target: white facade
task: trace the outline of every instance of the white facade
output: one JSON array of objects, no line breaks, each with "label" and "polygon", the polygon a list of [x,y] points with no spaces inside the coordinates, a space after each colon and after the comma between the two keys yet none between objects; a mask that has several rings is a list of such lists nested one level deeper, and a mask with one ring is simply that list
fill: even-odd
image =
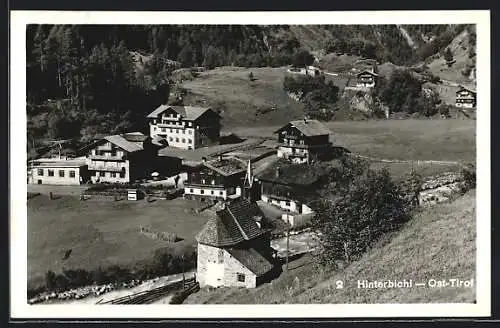
[{"label": "white facade", "polygon": [[257,283],[256,279],[256,275],[237,260],[228,252],[225,249],[198,243],[197,260],[197,273],[196,277],[201,287],[209,286],[214,287],[224,286],[231,287],[238,287],[255,288]]},{"label": "white facade", "polygon": [[309,150],[306,148],[296,148],[283,146],[279,146],[277,153],[277,157],[289,159],[291,157],[291,161],[296,164],[307,163],[309,158]]},{"label": "white facade", "polygon": [[91,176],[90,178],[93,183],[102,182],[118,183],[116,182],[124,183],[130,181],[130,164],[129,160],[119,160],[115,161],[107,160],[100,160],[93,158],[88,158],[87,161],[89,169],[91,172]]},{"label": "white facade", "polygon": [[305,204],[299,204],[301,203],[294,201],[296,200],[286,200],[274,198],[272,196],[266,195],[262,195],[261,200],[268,203],[276,206],[284,210],[286,210],[295,213],[308,214],[313,213],[312,209]]},{"label": "white facade", "polygon": [[194,186],[186,185],[184,189],[184,195],[193,195],[202,197],[217,198],[226,199],[232,196],[241,196],[241,187],[233,187],[225,189],[220,188],[211,188],[208,186]]},{"label": "white facade", "polygon": [[[169,146],[175,147],[183,149],[194,149],[200,147],[201,143],[199,131],[193,126],[193,122],[187,121],[180,121],[167,124],[163,124],[159,123],[155,124],[150,122],[150,135],[152,138],[156,136],[163,138],[167,141]],[[154,120],[154,122],[158,120]]]},{"label": "white facade", "polygon": [[81,171],[82,167],[46,166],[41,165],[35,166],[31,169],[31,176],[29,179],[29,183],[36,184],[63,185],[78,185],[82,183],[81,175]]}]

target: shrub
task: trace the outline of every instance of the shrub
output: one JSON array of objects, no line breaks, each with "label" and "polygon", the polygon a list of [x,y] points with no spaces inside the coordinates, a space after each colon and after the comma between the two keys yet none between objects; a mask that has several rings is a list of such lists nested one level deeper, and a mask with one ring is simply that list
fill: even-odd
[{"label": "shrub", "polygon": [[314,228],[322,232],[321,242],[322,250],[319,254],[320,264],[336,267],[341,263],[347,263],[357,258],[384,234],[397,229],[409,218],[409,214],[405,198],[398,185],[394,183],[386,169],[377,172],[368,169],[361,175],[353,179],[346,192],[334,201],[323,200],[318,207],[313,222]]},{"label": "shrub", "polygon": [[472,189],[476,188],[476,170],[475,165],[471,163],[467,163],[462,167],[460,171],[460,175],[463,181],[462,190],[463,194],[464,193]]}]

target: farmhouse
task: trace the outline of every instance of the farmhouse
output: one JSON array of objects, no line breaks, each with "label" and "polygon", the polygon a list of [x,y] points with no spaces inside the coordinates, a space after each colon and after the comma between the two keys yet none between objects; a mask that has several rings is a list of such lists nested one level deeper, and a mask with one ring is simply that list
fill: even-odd
[{"label": "farmhouse", "polygon": [[476,106],[476,91],[470,88],[469,88],[462,86],[457,90],[456,95],[456,107],[475,108]]},{"label": "farmhouse", "polygon": [[204,199],[209,198],[216,199],[239,198],[242,194],[242,187],[244,183],[244,178],[247,167],[244,162],[234,157],[225,157],[219,156],[217,159],[209,160],[204,159],[201,165],[189,172],[187,181],[183,182],[185,187],[184,194],[186,198],[195,198]]},{"label": "farmhouse", "polygon": [[312,209],[304,203],[304,199],[313,198],[320,182],[321,175],[308,165],[304,164],[290,164],[280,162],[261,173],[257,178],[261,184],[261,200],[276,206],[287,211],[298,214],[308,214],[312,213]]},{"label": "farmhouse", "polygon": [[273,133],[278,134],[278,143],[279,143],[277,155],[278,157],[287,159],[294,163],[309,163],[317,159],[321,159],[327,157],[332,148],[329,138],[330,130],[326,128],[323,124],[316,120],[305,119],[301,120],[292,121]]},{"label": "farmhouse", "polygon": [[220,136],[220,131],[221,127],[219,114],[209,108],[186,106],[177,106],[161,105],[146,117],[149,119],[150,131],[150,137],[158,136],[164,138],[169,146],[185,149],[194,149],[218,143]]},{"label": "farmhouse", "polygon": [[34,184],[68,185],[79,185],[85,183],[89,180],[89,174],[87,168],[87,164],[85,159],[70,159],[48,158],[43,158],[41,159],[33,160],[30,164],[30,170],[28,170],[28,182]]},{"label": "farmhouse", "polygon": [[278,272],[279,268],[276,261],[276,252],[270,245],[270,229],[262,228],[256,222],[264,216],[256,204],[242,198],[220,205],[222,209],[216,210],[196,237],[198,243],[197,250],[197,279],[201,287],[208,286],[217,287],[221,286],[253,288],[260,284],[269,280]]},{"label": "farmhouse", "polygon": [[356,75],[357,79],[357,87],[364,87],[371,88],[375,86],[377,76],[379,75],[372,71],[365,70],[360,72]]},{"label": "farmhouse", "polygon": [[132,132],[119,135],[115,135],[107,136],[96,142],[86,146],[81,150],[86,154],[88,167],[91,177],[91,181],[95,183],[104,182],[118,182],[123,183],[132,182],[137,179],[147,177],[153,170],[156,162],[157,152],[159,146],[152,143],[151,138],[139,132]]}]

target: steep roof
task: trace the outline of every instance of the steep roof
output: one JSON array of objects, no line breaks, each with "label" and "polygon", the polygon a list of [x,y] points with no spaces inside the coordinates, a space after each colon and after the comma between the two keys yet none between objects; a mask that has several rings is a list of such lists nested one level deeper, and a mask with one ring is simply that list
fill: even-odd
[{"label": "steep roof", "polygon": [[358,75],[355,76],[359,77],[360,75],[368,73],[369,74],[373,76],[378,76],[378,74],[373,71],[368,70],[364,70],[362,71],[356,74]]},{"label": "steep roof", "polygon": [[462,90],[466,90],[473,93],[477,93],[475,89],[471,87],[468,87],[464,85],[460,85],[458,90],[455,92],[457,93],[461,91]]},{"label": "steep roof", "polygon": [[108,141],[117,146],[128,152],[135,152],[144,150],[143,142],[149,137],[140,132],[132,132],[116,135],[105,136],[101,139],[91,143],[85,146],[78,150],[79,154],[85,151],[94,147],[99,143],[103,142],[104,140]]},{"label": "steep roof", "polygon": [[226,250],[237,260],[252,272],[258,276],[260,276],[270,271],[274,266],[261,254],[253,248],[245,249],[236,249],[232,248]]},{"label": "steep roof", "polygon": [[142,142],[132,142],[128,140],[122,135],[110,135],[112,136],[107,136],[103,138],[128,152],[135,152],[143,150],[143,147]]},{"label": "steep roof", "polygon": [[239,199],[225,205],[223,209],[216,211],[214,215],[209,219],[201,231],[197,234],[196,239],[198,243],[219,247],[233,246],[246,240],[251,240],[260,236],[266,232],[266,230],[260,229],[255,221],[254,217],[263,216],[262,212],[256,204],[244,199]]},{"label": "steep roof", "polygon": [[246,168],[247,168],[246,163],[241,160],[234,157],[225,157],[227,158],[217,159],[211,160],[203,163],[203,165],[225,176],[229,176],[238,173],[245,172]]},{"label": "steep roof", "polygon": [[146,118],[156,118],[162,113],[168,109],[172,109],[184,118],[188,120],[195,120],[208,111],[212,109],[208,107],[183,106],[177,106],[163,105],[163,104],[158,107],[151,113]]},{"label": "steep roof", "polygon": [[277,130],[273,133],[278,133],[287,127],[292,126],[296,128],[306,136],[312,136],[327,135],[332,134],[330,130],[320,122],[316,120],[312,120],[306,119],[308,120],[297,120],[289,122],[288,124]]}]

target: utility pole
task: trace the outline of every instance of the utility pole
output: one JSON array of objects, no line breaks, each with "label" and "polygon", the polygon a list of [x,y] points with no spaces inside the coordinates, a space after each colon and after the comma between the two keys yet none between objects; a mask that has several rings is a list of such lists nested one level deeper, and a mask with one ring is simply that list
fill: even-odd
[{"label": "utility pole", "polygon": [[185,289],[185,276],[184,261],[184,254],[181,255],[182,265],[182,272],[183,276],[182,277],[183,285],[183,289]]},{"label": "utility pole", "polygon": [[286,269],[288,272],[289,266],[289,245],[290,227],[289,215],[288,213],[286,214],[287,222],[286,220],[287,226],[287,238],[286,255]]}]

